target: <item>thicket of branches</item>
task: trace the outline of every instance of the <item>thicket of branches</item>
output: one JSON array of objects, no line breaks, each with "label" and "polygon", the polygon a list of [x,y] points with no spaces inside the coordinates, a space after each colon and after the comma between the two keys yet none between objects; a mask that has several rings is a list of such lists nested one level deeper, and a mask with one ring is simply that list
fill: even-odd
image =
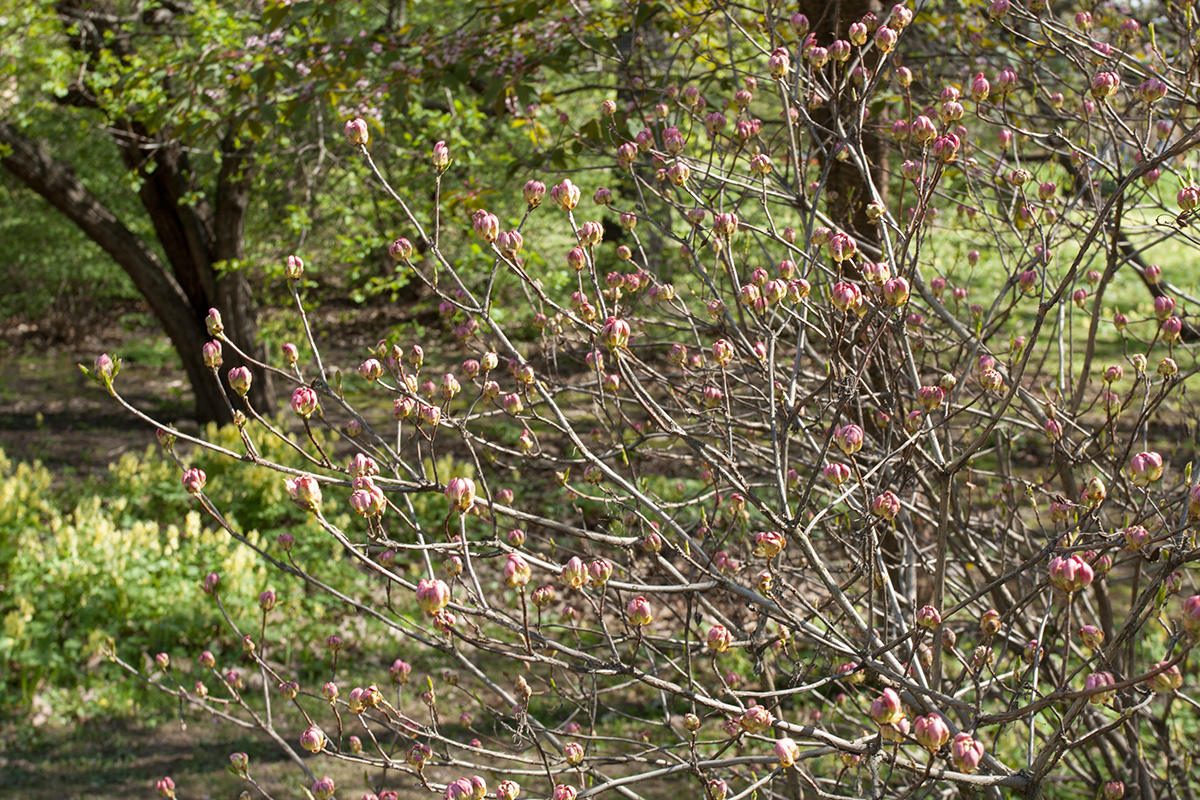
[{"label": "thicket of branches", "polygon": [[[1200,619],[1193,564],[1200,494],[1190,470],[1196,422],[1184,383],[1195,371],[1185,269],[1197,244],[1189,226],[1200,200],[1188,156],[1197,139],[1194,11],[1167,5],[1144,17],[998,0],[967,15],[905,8],[850,18],[687,3],[641,26],[627,56],[615,31],[587,30],[597,58],[620,61],[626,83],[575,127],[581,172],[517,178],[528,211],[517,220],[475,210],[471,232],[408,213],[407,193],[435,191],[455,151],[432,148],[433,186],[390,187],[370,156],[379,129],[353,118],[345,131],[387,201],[409,215],[390,252],[434,293],[457,344],[383,338],[357,369],[370,400],[351,404],[311,337],[260,366],[294,387],[291,404],[310,471],[300,474],[259,458],[255,440],[286,434],[245,401],[250,372],[221,367],[232,346],[214,309],[205,356],[243,430],[245,469],[277,469],[296,503],[313,514],[369,580],[344,602],[399,643],[392,669],[339,660],[340,638],[329,639],[330,683],[299,687],[274,655],[268,592],[258,608],[222,608],[243,651],[200,657],[201,679],[151,676],[187,702],[263,729],[310,775],[314,797],[333,796],[326,758],[372,767],[377,795],[415,787],[453,799],[652,794],[667,780],[693,782],[711,797],[926,797],[953,791],[991,796],[1195,798],[1196,704],[1183,684]],[[212,446],[159,425],[189,492],[234,537],[182,446]],[[320,571],[290,559],[286,536],[259,556],[322,592]],[[413,498],[445,495],[442,525],[419,526]],[[292,703],[308,726],[294,731],[272,723],[262,704]],[[102,356],[91,373],[120,399],[117,363]],[[446,258],[444,240],[477,239],[476,258]],[[318,445],[314,425],[336,432],[348,460]],[[236,669],[262,673],[265,696],[249,696]],[[469,740],[447,732],[449,710],[465,709]],[[335,526],[327,512],[350,504],[358,524]],[[232,768],[254,784],[254,766],[235,753]],[[286,266],[294,286],[305,269],[299,253]],[[427,679],[413,663],[453,667]],[[221,603],[216,574],[202,588]]]}]

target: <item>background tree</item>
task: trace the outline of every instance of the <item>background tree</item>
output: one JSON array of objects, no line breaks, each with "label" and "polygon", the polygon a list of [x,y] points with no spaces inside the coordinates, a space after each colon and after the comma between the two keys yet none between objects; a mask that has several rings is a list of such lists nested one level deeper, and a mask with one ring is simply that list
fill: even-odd
[{"label": "background tree", "polygon": [[[484,128],[509,130],[485,121],[538,100],[522,81],[538,67],[508,36],[507,64],[493,58],[484,34],[492,20],[465,8],[451,13],[397,2],[386,8],[319,3],[43,2],[9,5],[1,21],[8,88],[0,103],[0,163],[20,185],[40,196],[115,261],[134,283],[178,353],[196,398],[197,419],[228,421],[231,415],[201,353],[209,308],[220,310],[232,348],[223,355],[227,365],[243,364],[237,350],[263,360],[253,288],[282,273],[282,256],[308,241],[321,241],[316,260],[340,261],[375,275],[387,260],[385,230],[392,224],[344,173],[328,145],[346,117],[361,114],[377,125],[404,124],[409,136],[395,147],[428,146],[422,123],[448,115],[457,118],[462,139],[478,133],[476,158],[486,158]],[[518,28],[555,4],[512,2],[489,9]],[[84,152],[68,156],[73,130],[86,129],[94,147],[114,149],[118,165]],[[256,369],[250,396],[258,408],[274,408],[273,377]],[[565,33],[539,40],[539,60],[552,58],[566,39]],[[387,266],[375,288],[404,284]],[[530,128],[534,144],[551,138],[541,123]],[[326,229],[344,246],[325,248]],[[254,232],[254,252],[246,252],[247,228]],[[393,177],[413,162],[399,158]],[[508,150],[506,135],[495,151]],[[486,65],[486,78],[473,71]]]}]

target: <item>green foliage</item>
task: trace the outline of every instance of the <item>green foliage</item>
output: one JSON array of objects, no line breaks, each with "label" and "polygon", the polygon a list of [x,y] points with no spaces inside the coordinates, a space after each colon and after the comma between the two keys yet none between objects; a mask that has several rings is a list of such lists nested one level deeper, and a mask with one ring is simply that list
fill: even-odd
[{"label": "green foliage", "polygon": [[[286,563],[287,557],[275,540],[284,531],[296,537],[291,559],[348,597],[359,598],[369,591],[361,574],[311,516],[291,504],[278,472],[250,468],[202,449],[186,456],[185,464],[203,469],[209,477],[206,491],[247,543],[242,544],[213,523],[181,486],[178,466],[154,446],[141,455],[125,454],[104,476],[71,489],[56,488],[52,474],[40,464],[13,463],[0,452],[0,659],[6,666],[0,701],[6,708],[27,710],[34,694],[48,695],[57,714],[85,716],[130,713],[150,707],[169,710],[99,655],[110,640],[123,660],[140,666],[158,652],[167,652],[176,664],[187,665],[205,648],[234,663],[241,649],[222,622],[219,608],[199,589],[205,575],[215,571],[221,575],[221,601],[239,627],[257,638],[262,620],[256,597],[268,587],[277,592],[278,604],[268,617],[268,637],[281,648],[274,655],[304,677],[322,664],[321,642],[336,629],[355,647],[369,651],[368,642],[356,642],[341,627],[349,610],[325,593],[310,593],[301,581],[270,568],[254,549]],[[438,531],[446,509],[434,497],[419,495],[413,508],[426,530]],[[263,458],[297,468],[304,464],[296,452],[277,440],[260,442]],[[233,449],[242,447],[235,429],[210,427],[204,434],[210,442]],[[326,516],[344,529],[353,523],[332,497]]]},{"label": "green foliage", "polygon": [[111,669],[86,670],[85,664],[96,656],[106,639],[115,641],[120,652],[133,654],[207,645],[216,632],[216,609],[194,602],[199,580],[213,568],[223,573],[232,596],[247,596],[266,579],[264,567],[225,534],[203,528],[199,513],[194,509],[170,518],[176,522],[158,523],[145,518],[156,505],[154,497],[125,497],[116,492],[84,498],[72,507],[57,503],[49,472],[39,465],[15,465],[0,455],[0,536],[4,592],[0,599],[3,629],[0,639],[0,658],[6,663],[8,679],[0,687],[10,708],[31,695],[43,680],[64,688],[92,686],[114,677]]}]

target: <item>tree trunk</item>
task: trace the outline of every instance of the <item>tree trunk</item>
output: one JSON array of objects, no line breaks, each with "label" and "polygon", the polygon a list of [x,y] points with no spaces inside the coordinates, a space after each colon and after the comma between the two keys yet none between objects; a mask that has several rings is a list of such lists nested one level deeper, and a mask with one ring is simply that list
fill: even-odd
[{"label": "tree trunk", "polygon": [[[876,225],[866,217],[866,207],[871,200],[864,174],[852,160],[841,161],[834,158],[829,164],[829,174],[825,190],[828,212],[834,223],[861,243],[879,245]],[[870,12],[882,18],[884,8],[879,0],[842,0],[828,4],[823,0],[801,0],[798,9],[810,19],[810,31],[816,34],[819,45],[826,47],[836,38],[847,39],[849,26]],[[873,181],[882,193],[886,183],[883,160],[885,152],[879,137],[870,128],[861,132],[862,145]],[[813,113],[813,119],[820,127],[829,130],[838,130],[835,115],[839,110],[838,98],[832,98]],[[874,69],[874,63],[864,65]],[[842,119],[843,126],[850,121]]]},{"label": "tree trunk", "polygon": [[[261,348],[255,343],[256,314],[246,278],[236,271],[217,278],[214,261],[241,258],[246,188],[244,170],[231,171],[218,182],[218,202],[225,207],[221,237],[205,236],[205,204],[180,214],[179,191],[186,162],[174,158],[169,145],[157,151],[164,154],[140,191],[172,268],[168,269],[159,256],[86,188],[71,166],[54,158],[45,146],[22,135],[12,124],[0,122],[0,142],[12,150],[0,160],[1,165],[66,216],[120,265],[142,294],[180,356],[195,396],[195,418],[201,422],[231,422],[231,416],[216,380],[203,362],[201,348],[208,338],[203,320],[212,306],[221,311],[229,340],[261,361]],[[261,411],[274,412],[274,387],[270,375],[256,370],[251,399]],[[226,348],[225,368],[240,365],[242,360]]]}]

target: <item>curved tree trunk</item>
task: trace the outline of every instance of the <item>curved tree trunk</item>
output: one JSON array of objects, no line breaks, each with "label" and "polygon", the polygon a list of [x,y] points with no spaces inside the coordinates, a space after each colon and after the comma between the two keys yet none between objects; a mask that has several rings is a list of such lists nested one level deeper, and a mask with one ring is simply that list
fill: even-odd
[{"label": "curved tree trunk", "polygon": [[[208,339],[204,321],[210,307],[221,310],[227,337],[243,350],[262,361],[261,350],[256,343],[256,314],[248,284],[243,274],[233,271],[219,277],[214,267],[222,261],[239,260],[243,254],[243,230],[248,192],[244,169],[249,155],[228,143],[217,187],[217,212],[211,214],[204,203],[185,209],[180,202],[187,166],[178,149],[168,144],[156,149],[155,168],[147,173],[147,164],[134,165],[146,179],[140,195],[170,262],[170,267],[86,187],[70,165],[55,159],[45,146],[24,136],[12,124],[0,122],[0,143],[11,149],[0,164],[62,213],[111,256],[133,280],[179,354],[195,396],[195,416],[198,421],[230,422],[231,416],[212,372],[203,364],[201,348]],[[275,395],[270,374],[256,371],[250,400],[261,410],[273,412]],[[239,365],[241,360],[226,348],[225,368]],[[123,151],[136,147],[132,136],[122,142]]]}]

